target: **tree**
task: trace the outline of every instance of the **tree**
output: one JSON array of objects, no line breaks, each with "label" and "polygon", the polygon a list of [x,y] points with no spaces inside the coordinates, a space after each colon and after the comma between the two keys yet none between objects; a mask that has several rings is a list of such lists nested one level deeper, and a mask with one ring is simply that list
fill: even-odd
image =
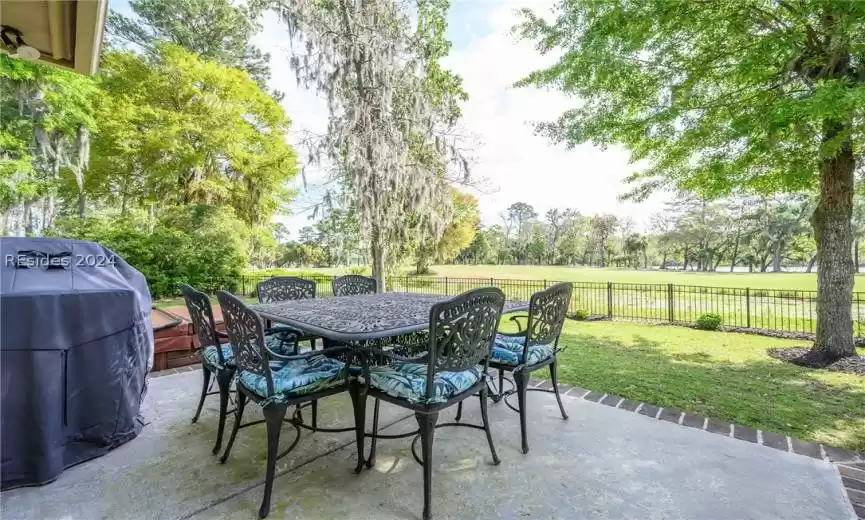
[{"label": "tree", "polygon": [[817,190],[820,196],[811,218],[817,245],[819,267],[816,337],[810,353],[800,362],[820,366],[842,357],[855,355],[851,310],[853,281],[851,220],[854,171],[865,141],[860,110],[865,93],[865,61],[860,51],[865,45],[865,3],[819,1],[807,2],[700,2],[661,0],[619,2],[561,2],[552,24],[526,10],[521,36],[537,41],[540,52],[562,51],[562,56],[552,67],[532,73],[519,85],[556,86],[582,102],[580,107],[568,111],[557,121],[539,125],[539,131],[572,147],[588,140],[603,146],[619,142],[631,150],[633,160],[648,160],[651,166],[630,179],[641,184],[630,194],[638,198],[658,188],[670,185],[715,197],[738,191],[765,193]]},{"label": "tree", "polygon": [[642,257],[644,267],[647,267],[648,260],[646,255],[648,246],[648,241],[646,237],[638,233],[632,233],[626,237],[623,244],[623,253],[627,256],[630,267],[639,267],[640,260]]},{"label": "tree", "polygon": [[129,6],[137,17],[131,18],[111,10],[106,27],[110,42],[115,48],[132,44],[150,52],[158,42],[173,43],[199,55],[203,60],[216,62],[221,65],[245,70],[262,88],[266,88],[270,76],[269,65],[270,56],[251,44],[250,40],[260,29],[259,19],[261,10],[255,1],[247,5],[232,3],[228,0],[130,0]]},{"label": "tree", "polygon": [[[84,214],[83,185],[89,150],[89,131],[96,128],[94,102],[98,90],[94,79],[57,68],[0,55],[0,139],[0,210],[4,216],[3,231],[10,232],[20,230],[32,233],[52,226],[57,210],[56,204],[59,188],[68,174],[73,175],[79,214]],[[11,213],[20,213],[21,225],[8,221]]]},{"label": "tree", "polygon": [[293,38],[301,44],[290,62],[299,82],[324,94],[328,102],[329,121],[327,134],[319,141],[314,158],[330,160],[351,188],[352,202],[369,237],[373,271],[380,291],[384,291],[389,250],[406,241],[405,217],[411,213],[436,237],[443,231],[442,207],[447,207],[446,177],[449,165],[454,164],[467,172],[468,164],[454,144],[448,141],[448,133],[459,117],[458,102],[466,97],[459,78],[439,66],[439,59],[447,55],[451,44],[445,39],[447,2],[442,0],[419,0],[415,25],[408,12],[392,0],[366,0],[362,2],[303,0],[277,0],[274,5],[286,23]]},{"label": "tree", "polygon": [[599,253],[599,267],[606,267],[610,251],[609,248],[609,238],[614,235],[618,225],[618,219],[615,215],[609,214],[596,216],[592,219],[591,228],[593,239],[593,248]]},{"label": "tree", "polygon": [[[550,255],[555,255],[561,237],[564,230],[571,220],[577,213],[573,210],[569,209],[561,210],[554,208],[547,211],[545,215],[547,223],[550,229],[549,246]],[[555,260],[553,257],[551,261]]]},{"label": "tree", "polygon": [[207,62],[175,45],[157,44],[152,53],[142,56],[127,52],[111,52],[103,57],[102,95],[98,109],[100,132],[93,137],[89,187],[96,196],[124,211],[134,204],[156,211],[166,207],[196,203],[230,205],[241,220],[252,226],[264,225],[277,210],[287,202],[292,194],[283,185],[297,174],[296,157],[286,138],[290,123],[282,108],[242,71]]}]

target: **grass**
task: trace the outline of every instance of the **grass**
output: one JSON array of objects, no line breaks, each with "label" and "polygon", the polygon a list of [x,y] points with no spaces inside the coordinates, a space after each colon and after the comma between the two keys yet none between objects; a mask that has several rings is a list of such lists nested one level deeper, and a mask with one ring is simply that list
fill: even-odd
[{"label": "grass", "polygon": [[[618,322],[578,322],[568,321],[561,342],[569,347],[560,357],[559,380],[568,384],[733,422],[738,424],[859,451],[865,451],[865,377],[840,373],[807,369],[773,359],[766,354],[766,348],[800,346],[804,343],[742,334],[701,331],[679,327]],[[539,378],[548,379],[547,374],[536,374]]]},{"label": "grass", "polygon": [[[436,276],[448,277],[483,278],[493,278],[590,282],[608,282],[627,283],[701,285],[721,287],[794,290],[816,290],[817,279],[816,274],[800,273],[729,273],[723,272],[707,273],[652,270],[636,270],[626,269],[547,266],[469,265],[440,265],[432,268]],[[337,268],[326,268],[318,269],[307,268],[292,270],[267,270],[267,274],[279,271],[286,273],[295,273],[299,271],[333,275],[345,274],[348,270]],[[865,275],[856,275],[856,290],[865,292]],[[259,275],[265,271],[250,271],[250,275]]]}]

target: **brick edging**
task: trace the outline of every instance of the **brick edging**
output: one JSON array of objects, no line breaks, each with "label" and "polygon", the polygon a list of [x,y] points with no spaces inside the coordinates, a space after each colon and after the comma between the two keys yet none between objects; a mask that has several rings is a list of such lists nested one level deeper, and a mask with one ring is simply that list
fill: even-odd
[{"label": "brick edging", "polygon": [[[859,453],[846,449],[805,441],[792,437],[742,426],[723,420],[705,417],[685,412],[669,407],[662,407],[628,399],[612,394],[603,393],[563,384],[558,384],[559,392],[564,396],[575,399],[589,401],[679,425],[709,432],[768,447],[773,449],[834,463],[853,509],[860,520],[865,520],[865,453]],[[552,385],[546,381],[533,378],[530,382],[530,387],[552,389]]]}]

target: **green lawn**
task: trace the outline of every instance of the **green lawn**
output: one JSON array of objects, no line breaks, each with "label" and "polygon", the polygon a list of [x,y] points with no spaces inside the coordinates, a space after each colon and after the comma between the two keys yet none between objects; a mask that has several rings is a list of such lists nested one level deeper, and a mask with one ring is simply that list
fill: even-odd
[{"label": "green lawn", "polygon": [[[798,273],[709,273],[649,270],[546,266],[466,265],[441,265],[432,267],[436,277],[493,278],[590,282],[611,282],[626,283],[703,285],[708,286],[765,289],[806,290],[816,290],[816,274]],[[299,271],[335,275],[344,274],[347,269],[331,268],[316,269],[306,268],[301,270],[281,270],[286,273]],[[856,290],[865,292],[865,275],[858,275],[856,279]],[[261,272],[251,271],[250,276]],[[270,269],[267,273],[275,272]]]},{"label": "green lawn", "polygon": [[[702,331],[673,326],[632,324],[623,322],[578,322],[568,321],[561,342],[569,347],[560,357],[559,378],[561,382],[662,406],[667,406],[752,427],[860,451],[865,450],[865,377],[802,368],[770,358],[765,351],[770,347],[801,346],[801,342],[741,334]],[[538,373],[536,377],[548,380],[548,373]]]}]

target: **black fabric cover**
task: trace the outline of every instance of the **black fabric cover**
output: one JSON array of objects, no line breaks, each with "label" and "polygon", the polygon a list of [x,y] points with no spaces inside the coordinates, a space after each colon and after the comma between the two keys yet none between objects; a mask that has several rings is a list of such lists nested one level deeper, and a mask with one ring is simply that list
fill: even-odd
[{"label": "black fabric cover", "polygon": [[[153,334],[150,321],[151,298],[144,277],[106,247],[91,242],[56,239],[0,238],[0,372],[2,427],[2,489],[46,483],[56,479],[65,468],[101,455],[134,438],[140,432],[139,409],[144,394],[147,374],[153,363]],[[58,269],[45,267],[63,263]]]}]

